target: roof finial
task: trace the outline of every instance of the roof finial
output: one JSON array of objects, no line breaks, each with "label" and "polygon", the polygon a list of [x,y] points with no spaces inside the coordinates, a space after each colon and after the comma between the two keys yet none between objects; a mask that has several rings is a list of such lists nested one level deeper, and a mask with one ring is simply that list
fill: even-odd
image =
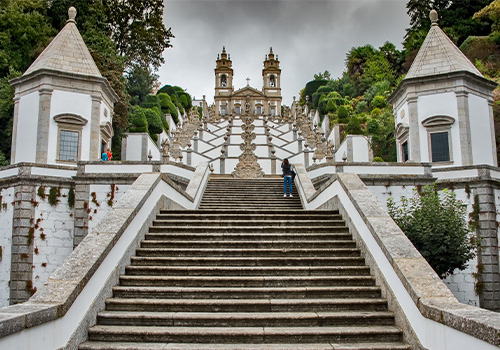
[{"label": "roof finial", "polygon": [[226,51],[225,46],[223,46],[223,48],[222,52],[225,53]]},{"label": "roof finial", "polygon": [[273,50],[271,46],[270,49],[270,53],[273,53]]},{"label": "roof finial", "polygon": [[433,9],[433,10],[430,11],[429,17],[431,21],[431,25],[433,26],[437,26],[438,19],[438,15],[437,11]]},{"label": "roof finial", "polygon": [[69,8],[68,13],[68,22],[75,22],[75,20],[77,12],[76,8],[72,6],[72,7]]}]

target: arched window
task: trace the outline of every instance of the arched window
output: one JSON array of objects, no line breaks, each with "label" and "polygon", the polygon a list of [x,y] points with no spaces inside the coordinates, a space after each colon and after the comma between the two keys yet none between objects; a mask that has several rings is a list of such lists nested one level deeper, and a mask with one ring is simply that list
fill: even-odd
[{"label": "arched window", "polygon": [[58,126],[57,160],[65,162],[74,162],[80,160],[81,148],[81,142],[82,130],[88,121],[84,118],[78,115],[67,113],[69,114],[62,114],[54,116],[54,120]]},{"label": "arched window", "polygon": [[429,117],[422,121],[422,125],[427,129],[428,134],[429,154],[430,158],[433,163],[442,162],[449,162],[453,161],[451,142],[451,128],[455,121],[454,117],[438,115]]},{"label": "arched window", "polygon": [[275,87],[275,77],[276,76],[272,75],[270,77],[270,87]]},{"label": "arched window", "polygon": [[226,87],[227,85],[227,78],[225,74],[221,75],[221,85],[222,87]]}]

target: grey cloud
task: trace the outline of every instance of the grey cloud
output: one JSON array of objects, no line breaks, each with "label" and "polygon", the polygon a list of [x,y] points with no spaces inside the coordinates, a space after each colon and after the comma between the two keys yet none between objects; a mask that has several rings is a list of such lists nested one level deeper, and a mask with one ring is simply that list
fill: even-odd
[{"label": "grey cloud", "polygon": [[368,44],[378,47],[391,40],[399,49],[409,22],[406,12],[406,0],[288,0],[278,1],[226,0],[165,0],[165,23],[177,38],[172,40],[173,47],[164,51],[165,63],[159,71],[161,84],[180,85],[197,98],[206,95],[209,101],[213,101],[215,59],[225,45],[233,61],[235,89],[245,86],[247,77],[251,78],[250,85],[259,89],[262,87],[262,63],[271,45],[281,61],[283,104],[290,104],[293,96],[298,96],[300,89],[320,71],[329,70],[334,77],[340,77],[345,68],[345,55],[353,47]]}]

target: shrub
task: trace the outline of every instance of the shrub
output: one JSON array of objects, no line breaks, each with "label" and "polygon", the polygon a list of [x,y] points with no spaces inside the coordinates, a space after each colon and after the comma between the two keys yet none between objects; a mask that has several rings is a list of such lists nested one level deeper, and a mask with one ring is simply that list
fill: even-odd
[{"label": "shrub", "polygon": [[150,108],[144,109],[144,111],[146,117],[148,125],[148,128],[150,135],[154,134],[158,134],[162,132],[163,130],[163,124],[160,116],[157,111],[157,110]]},{"label": "shrub", "polygon": [[382,96],[376,96],[372,99],[371,103],[371,107],[374,108],[378,108],[380,109],[386,107],[387,103],[386,99]]},{"label": "shrub", "polygon": [[157,95],[148,95],[147,97],[146,95],[146,100],[143,104],[142,107],[145,108],[151,108],[156,107],[159,109],[161,109],[161,104],[160,100]]},{"label": "shrub", "polygon": [[308,101],[312,102],[312,95],[317,91],[320,86],[326,85],[328,81],[326,80],[312,80],[314,81],[309,81],[306,85],[303,91],[303,96],[301,93],[301,97],[305,100],[304,101],[306,100],[306,96],[310,96],[310,100]]},{"label": "shrub", "polygon": [[144,112],[144,109],[138,106],[133,106],[130,111],[129,114],[129,120],[132,125],[130,128],[130,132],[148,132],[148,122],[146,118],[146,116]]},{"label": "shrub", "polygon": [[384,162],[383,158],[381,157],[374,157],[372,161],[373,162]]},{"label": "shrub", "polygon": [[338,113],[337,113],[339,121],[340,122],[342,123],[346,123],[349,115],[346,106],[340,106],[338,109]]},{"label": "shrub", "polygon": [[475,256],[475,246],[470,238],[471,230],[466,219],[466,207],[461,201],[457,200],[454,192],[446,189],[439,195],[434,185],[427,185],[419,192],[415,187],[412,198],[401,197],[402,205],[398,208],[391,197],[387,203],[389,213],[394,220],[439,276],[444,277],[457,269],[461,270],[465,269],[467,262]]},{"label": "shrub", "polygon": [[352,116],[350,119],[346,129],[346,133],[350,135],[362,135],[363,133],[359,120],[356,116]]}]

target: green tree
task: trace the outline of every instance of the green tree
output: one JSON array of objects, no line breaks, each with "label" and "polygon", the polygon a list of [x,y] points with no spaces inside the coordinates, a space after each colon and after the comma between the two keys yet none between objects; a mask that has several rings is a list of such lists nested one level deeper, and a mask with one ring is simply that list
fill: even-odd
[{"label": "green tree", "polygon": [[158,79],[158,75],[152,72],[151,68],[134,65],[133,68],[126,73],[126,77],[127,81],[126,86],[127,91],[130,97],[130,103],[133,105],[142,105],[146,100],[146,96],[151,94],[153,86],[155,85]]},{"label": "green tree", "polygon": [[106,8],[111,32],[111,37],[116,44],[119,53],[125,60],[126,65],[129,67],[136,64],[144,67],[152,67],[155,71],[164,62],[163,51],[167,48],[171,47],[170,39],[174,37],[170,28],[166,28],[163,22],[163,13],[164,5],[163,0],[102,0]]},{"label": "green tree", "polygon": [[349,121],[346,128],[346,133],[349,135],[363,135],[363,131],[360,124],[359,119],[358,120],[357,116],[352,116],[349,120]]},{"label": "green tree", "polygon": [[314,74],[314,80],[330,80],[331,78],[331,73],[327,70],[326,69],[323,73],[321,72],[317,73],[319,74]]},{"label": "green tree", "polygon": [[389,198],[387,204],[389,213],[394,220],[439,276],[444,277],[452,273],[456,269],[462,270],[466,268],[468,261],[475,256],[475,247],[471,240],[471,231],[466,219],[466,206],[456,198],[456,194],[452,191],[445,189],[440,196],[436,189],[435,185],[426,185],[419,194],[417,187],[413,191],[413,196],[409,199],[401,197],[402,204],[398,207],[392,198]]},{"label": "green tree", "polygon": [[0,77],[4,77],[9,74],[9,69],[24,72],[42,51],[56,33],[50,22],[49,18],[47,18],[45,0],[1,0],[0,5]]}]

